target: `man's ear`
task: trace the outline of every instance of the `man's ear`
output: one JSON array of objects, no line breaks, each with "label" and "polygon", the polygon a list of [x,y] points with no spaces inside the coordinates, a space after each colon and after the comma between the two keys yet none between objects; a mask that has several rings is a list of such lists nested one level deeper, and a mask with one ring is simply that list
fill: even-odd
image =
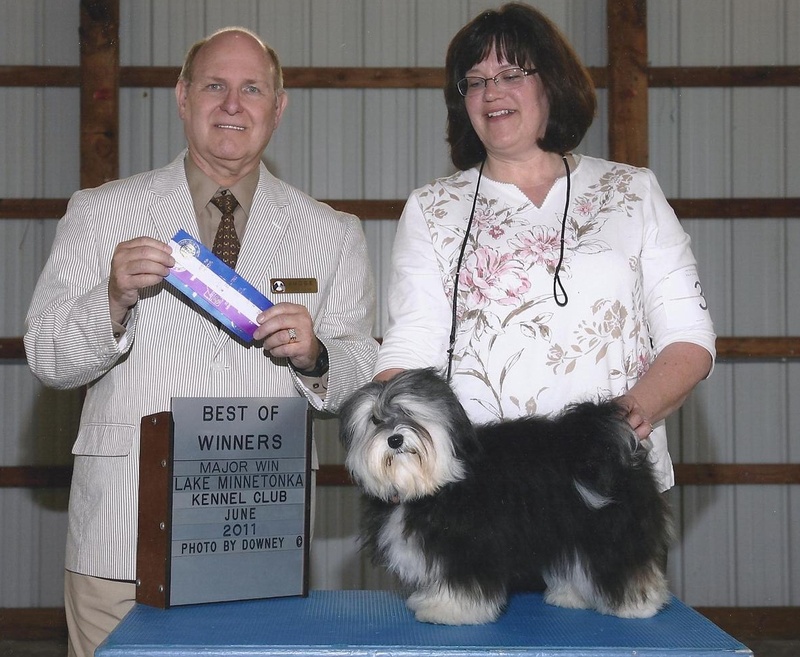
[{"label": "man's ear", "polygon": [[189,84],[183,80],[179,80],[176,85],[175,92],[179,116],[182,119],[184,119],[186,96],[187,98]]},{"label": "man's ear", "polygon": [[282,90],[280,94],[276,94],[276,108],[274,128],[272,129],[276,129],[280,123],[282,115],[288,104],[288,95],[285,90]]}]

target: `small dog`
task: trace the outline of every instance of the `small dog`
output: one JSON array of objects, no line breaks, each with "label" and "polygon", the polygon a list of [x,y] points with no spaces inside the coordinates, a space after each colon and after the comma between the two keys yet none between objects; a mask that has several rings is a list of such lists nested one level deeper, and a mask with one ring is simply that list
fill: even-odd
[{"label": "small dog", "polygon": [[449,385],[431,369],[407,370],[386,383],[372,382],[355,392],[340,411],[341,440],[347,451],[345,466],[365,496],[360,541],[376,563],[388,567],[411,592],[407,604],[419,621],[454,625],[490,623],[500,616],[512,591],[545,589],[544,600],[550,604],[571,608],[590,608],[620,617],[641,618],[653,616],[670,598],[662,568],[672,536],[669,508],[659,491],[647,454],[614,402],[579,403],[553,418],[533,416],[474,427]]}]

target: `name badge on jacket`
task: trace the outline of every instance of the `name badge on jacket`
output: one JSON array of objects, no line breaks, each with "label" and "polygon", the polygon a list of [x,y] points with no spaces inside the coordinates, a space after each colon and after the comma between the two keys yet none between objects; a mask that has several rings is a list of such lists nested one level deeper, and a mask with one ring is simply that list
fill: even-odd
[{"label": "name badge on jacket", "polygon": [[277,294],[288,293],[318,293],[318,283],[316,278],[272,278],[270,281],[270,288],[272,292]]}]

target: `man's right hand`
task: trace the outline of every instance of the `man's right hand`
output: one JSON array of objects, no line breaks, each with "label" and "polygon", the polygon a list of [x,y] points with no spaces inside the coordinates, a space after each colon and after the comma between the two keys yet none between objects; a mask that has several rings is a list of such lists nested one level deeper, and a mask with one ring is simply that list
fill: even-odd
[{"label": "man's right hand", "polygon": [[170,268],[174,266],[175,262],[169,245],[148,237],[141,237],[119,243],[115,249],[112,257],[108,290],[111,320],[122,324],[128,312],[138,301],[140,289],[160,283],[169,273]]}]

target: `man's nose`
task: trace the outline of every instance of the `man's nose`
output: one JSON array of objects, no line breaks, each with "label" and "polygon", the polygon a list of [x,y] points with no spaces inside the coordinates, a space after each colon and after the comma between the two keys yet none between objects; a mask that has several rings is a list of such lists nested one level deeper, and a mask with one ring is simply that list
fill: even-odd
[{"label": "man's nose", "polygon": [[237,113],[241,110],[240,90],[236,89],[229,89],[223,101],[222,107],[225,111],[232,114]]}]

